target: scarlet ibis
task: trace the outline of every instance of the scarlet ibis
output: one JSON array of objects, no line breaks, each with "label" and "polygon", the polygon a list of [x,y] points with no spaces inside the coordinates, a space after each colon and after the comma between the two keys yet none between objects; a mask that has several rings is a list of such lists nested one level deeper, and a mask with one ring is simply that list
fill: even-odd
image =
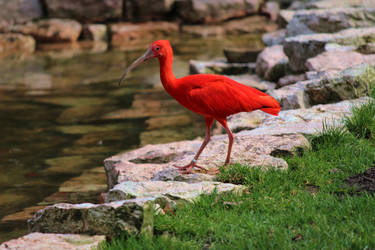
[{"label": "scarlet ibis", "polygon": [[204,149],[210,140],[210,130],[214,120],[217,120],[225,129],[228,135],[229,141],[228,149],[226,159],[224,165],[230,164],[230,158],[234,137],[227,124],[227,116],[241,112],[249,112],[259,109],[269,114],[277,116],[280,110],[280,104],[272,97],[256,89],[239,83],[227,77],[213,74],[199,74],[191,75],[180,78],[176,78],[172,70],[173,58],[173,50],[168,40],[159,40],[152,43],[146,52],[129,66],[125,71],[120,79],[119,84],[123,81],[128,72],[146,60],[153,58],[158,58],[160,66],[160,79],[166,91],[182,105],[188,109],[204,117],[206,124],[206,136],[200,148],[190,163],[185,166],[174,166],[184,173],[190,173],[194,167],[205,170],[205,168],[197,165],[197,160]]}]

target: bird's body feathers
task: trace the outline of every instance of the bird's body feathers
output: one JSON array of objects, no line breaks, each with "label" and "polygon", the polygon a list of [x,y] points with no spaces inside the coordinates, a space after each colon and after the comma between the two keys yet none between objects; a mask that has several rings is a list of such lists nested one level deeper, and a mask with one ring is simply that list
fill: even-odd
[{"label": "bird's body feathers", "polygon": [[259,109],[276,116],[280,110],[280,105],[274,98],[256,89],[239,83],[225,76],[210,74],[198,74],[187,76],[182,78],[176,79],[174,86],[169,93],[181,104],[192,111],[202,115],[217,118],[224,118],[230,115],[241,112],[248,112]]}]

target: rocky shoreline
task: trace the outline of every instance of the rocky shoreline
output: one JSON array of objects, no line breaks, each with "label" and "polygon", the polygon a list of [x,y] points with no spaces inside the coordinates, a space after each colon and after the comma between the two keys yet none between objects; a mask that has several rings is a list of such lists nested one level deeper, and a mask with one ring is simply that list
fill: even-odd
[{"label": "rocky shoreline", "polygon": [[40,49],[47,50],[58,50],[74,48],[84,50],[97,50],[98,43],[105,44],[99,47],[101,52],[109,48],[126,49],[139,43],[173,36],[186,35],[197,37],[220,36],[232,34],[240,34],[256,32],[269,32],[277,29],[277,25],[269,19],[278,14],[278,4],[273,7],[261,0],[243,1],[245,0],[231,1],[224,0],[216,1],[202,1],[198,0],[174,1],[160,0],[156,1],[144,0],[140,1],[120,0],[108,0],[102,1],[94,0],[84,1],[28,0],[14,1],[0,0],[0,57],[9,57],[29,55]]},{"label": "rocky shoreline", "polygon": [[[278,16],[279,23],[285,28],[264,35],[263,40],[268,47],[261,51],[246,49],[229,50],[225,52],[227,58],[207,62],[190,61],[190,73],[211,73],[224,74],[243,83],[267,92],[279,100],[283,108],[278,117],[269,116],[259,111],[234,115],[229,120],[229,125],[236,133],[231,162],[260,167],[265,170],[272,168],[283,170],[288,168],[287,162],[282,158],[286,155],[293,155],[311,146],[305,136],[321,131],[324,123],[339,125],[342,118],[349,115],[353,106],[366,102],[371,83],[375,85],[375,52],[373,48],[375,43],[375,6],[369,1],[352,0],[348,1],[323,1],[299,2],[295,1],[288,10],[281,10]],[[180,165],[189,162],[202,141],[197,139],[156,145],[147,145],[141,148],[116,155],[105,160],[104,165],[107,177],[108,192],[102,195],[103,204],[56,204],[37,211],[28,222],[30,234],[21,238],[1,244],[0,249],[13,249],[26,245],[35,245],[35,249],[45,249],[42,244],[71,244],[65,249],[89,249],[105,240],[105,236],[116,236],[119,232],[152,234],[154,214],[165,213],[176,208],[179,203],[195,201],[202,193],[208,193],[214,190],[218,193],[235,192],[240,193],[246,191],[243,186],[216,182],[214,174],[198,172],[184,176],[173,168],[173,164]],[[222,164],[227,142],[226,136],[221,134],[220,128],[197,162],[213,170]],[[190,23],[209,23],[211,30],[219,20],[209,15],[186,16],[179,14]],[[131,24],[126,28],[118,26],[114,30],[127,30],[128,34],[117,39],[131,42],[137,37],[132,32],[139,29],[140,25],[155,25],[155,22],[146,24]],[[219,15],[226,19],[253,14],[254,8],[240,8],[244,11],[233,10]],[[74,244],[74,240],[66,240],[67,237],[76,237],[78,243],[83,236],[85,244],[79,243]],[[228,20],[221,28],[239,20]],[[128,14],[129,20],[137,20],[135,16]],[[248,20],[255,17],[248,17],[240,20]],[[147,27],[145,32],[154,29]],[[241,3],[250,1],[233,1]],[[257,11],[263,6],[259,4]]]}]

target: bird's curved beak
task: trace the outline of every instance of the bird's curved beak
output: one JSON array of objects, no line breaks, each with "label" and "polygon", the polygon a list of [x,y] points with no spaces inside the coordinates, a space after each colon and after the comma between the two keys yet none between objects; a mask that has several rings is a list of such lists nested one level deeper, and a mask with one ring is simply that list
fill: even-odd
[{"label": "bird's curved beak", "polygon": [[119,81],[119,85],[121,85],[122,82],[126,76],[128,72],[129,72],[134,68],[143,62],[151,58],[155,57],[150,47],[145,53],[131,64],[124,72]]}]

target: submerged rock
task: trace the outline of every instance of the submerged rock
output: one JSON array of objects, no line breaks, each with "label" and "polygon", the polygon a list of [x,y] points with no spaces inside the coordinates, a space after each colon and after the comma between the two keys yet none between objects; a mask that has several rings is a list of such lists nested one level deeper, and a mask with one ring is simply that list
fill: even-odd
[{"label": "submerged rock", "polygon": [[284,53],[288,56],[289,60],[289,64],[292,70],[297,71],[303,71],[308,69],[305,64],[307,59],[314,57],[322,52],[326,51],[326,45],[334,43],[340,45],[349,45],[357,47],[365,44],[370,43],[375,41],[375,27],[370,28],[348,29],[332,34],[325,33],[302,35],[286,38],[284,44]]},{"label": "submerged rock", "polygon": [[35,50],[36,45],[35,41],[32,36],[27,36],[20,34],[0,34],[0,57],[12,56],[16,54],[32,54]]},{"label": "submerged rock", "polygon": [[215,191],[218,194],[230,192],[240,193],[246,189],[246,187],[227,183],[224,183],[207,181],[192,183],[173,181],[157,181],[135,182],[126,181],[116,185],[109,191],[105,202],[109,202],[127,199],[149,197],[155,198],[165,196],[174,201],[186,201],[190,202],[196,200],[201,194],[209,194]]},{"label": "submerged rock", "polygon": [[62,249],[88,250],[96,248],[103,242],[105,242],[105,236],[101,235],[93,235],[95,236],[72,234],[55,234],[31,233],[22,237],[5,242],[0,245],[0,250],[14,250],[18,249],[39,250]]},{"label": "submerged rock", "polygon": [[[105,166],[109,188],[113,188],[115,185],[124,181],[147,181],[153,179],[158,173],[167,169],[173,169],[173,165],[185,165],[190,162],[196,152],[199,148],[201,144],[201,140],[175,142],[166,144],[148,145],[141,148],[111,157],[105,160]],[[282,169],[286,169],[288,165],[283,159],[277,158],[272,156],[274,151],[283,150],[292,153],[300,148],[307,147],[308,143],[304,137],[299,135],[287,136],[282,135],[274,136],[247,136],[243,137],[236,134],[233,147],[231,162],[243,164],[251,166],[259,166],[265,169],[271,168]],[[226,134],[218,136],[213,136],[211,141],[203,152],[198,161],[198,164],[208,169],[215,169],[223,164],[226,155],[228,139]]]}]

